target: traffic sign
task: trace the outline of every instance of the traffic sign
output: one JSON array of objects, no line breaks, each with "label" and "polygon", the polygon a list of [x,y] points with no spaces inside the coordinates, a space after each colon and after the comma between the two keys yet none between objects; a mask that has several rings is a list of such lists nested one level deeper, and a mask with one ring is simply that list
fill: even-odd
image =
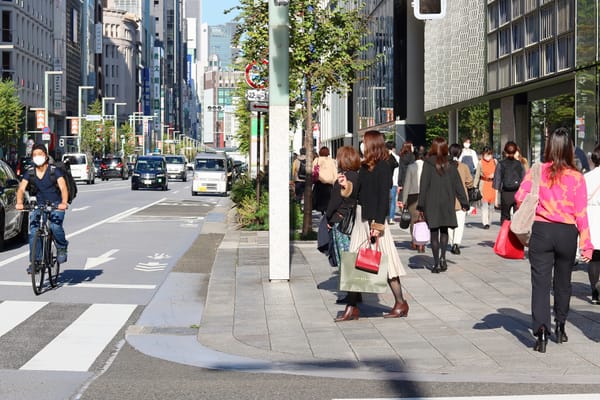
[{"label": "traffic sign", "polygon": [[264,102],[249,102],[249,111],[261,112],[266,113],[269,111],[269,104]]},{"label": "traffic sign", "polygon": [[44,126],[43,128],[42,126],[42,133],[45,134],[49,134],[50,132],[50,128],[48,126]]},{"label": "traffic sign", "polygon": [[93,114],[89,115],[86,115],[85,118],[88,121],[100,121],[102,120],[102,116],[100,115]]},{"label": "traffic sign", "polygon": [[259,89],[251,89],[246,91],[246,99],[249,101],[264,102],[268,102],[269,98],[269,93],[267,90]]},{"label": "traffic sign", "polygon": [[51,139],[51,135],[48,133],[43,133],[42,136],[42,140],[45,141],[50,141]]},{"label": "traffic sign", "polygon": [[255,89],[261,89],[265,88],[268,84],[268,60],[264,59],[259,63],[255,61],[247,64],[245,71],[245,79],[247,84],[251,87]]}]

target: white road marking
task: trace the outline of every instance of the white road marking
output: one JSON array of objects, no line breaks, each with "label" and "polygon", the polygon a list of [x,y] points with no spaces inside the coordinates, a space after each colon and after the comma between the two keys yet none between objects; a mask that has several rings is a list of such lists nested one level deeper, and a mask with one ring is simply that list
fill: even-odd
[{"label": "white road marking", "polygon": [[15,301],[5,301],[0,304],[0,337],[5,334],[24,321],[43,307],[49,303],[45,302]]},{"label": "white road marking", "polygon": [[[88,282],[72,283],[61,283],[59,279],[59,285],[63,288],[87,288],[110,289],[131,289],[148,290],[152,290],[156,288],[156,285],[146,284],[112,284],[92,283]],[[0,286],[31,286],[31,282],[11,281],[0,281]]]},{"label": "white road marking", "polygon": [[76,212],[85,210],[91,207],[89,206],[83,206],[85,207],[75,208],[74,208],[69,211],[73,212]]},{"label": "white road marking", "polygon": [[[166,199],[164,198],[159,200],[140,208],[136,207],[127,210],[105,219],[97,222],[85,228],[81,229],[66,236],[68,239],[78,235],[94,228],[105,223],[115,222],[132,214],[138,211],[143,210]],[[18,254],[0,262],[0,268],[12,262],[28,256],[30,251],[26,251]]]},{"label": "white road marking", "polygon": [[155,272],[165,270],[168,264],[164,263],[154,262],[155,261],[151,262],[145,263],[140,263],[136,265],[135,270],[146,272]]},{"label": "white road marking", "polygon": [[87,371],[98,356],[127,321],[136,306],[132,304],[93,304],[75,321],[24,365],[21,370],[81,371]]},{"label": "white road marking", "polygon": [[119,251],[119,249],[112,249],[97,257],[88,257],[85,264],[84,269],[85,270],[86,270],[90,269],[107,262],[115,259],[116,258],[110,256]]}]

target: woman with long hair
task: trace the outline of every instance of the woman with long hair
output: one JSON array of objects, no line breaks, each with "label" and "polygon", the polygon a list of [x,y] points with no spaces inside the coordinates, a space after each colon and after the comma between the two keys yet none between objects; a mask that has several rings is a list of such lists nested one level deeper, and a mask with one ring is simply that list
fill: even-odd
[{"label": "woman with long hair", "polygon": [[482,149],[482,157],[477,166],[476,173],[474,181],[474,185],[478,187],[482,195],[481,204],[481,214],[483,229],[489,229],[492,219],[496,198],[496,192],[493,185],[494,176],[497,162],[490,147],[487,146]]},{"label": "woman with long hair", "polygon": [[469,208],[469,203],[455,163],[450,163],[448,159],[449,147],[445,138],[437,137],[433,141],[424,163],[420,184],[420,191],[418,201],[418,210],[423,213],[431,233],[431,246],[434,262],[431,273],[439,273],[447,270],[446,251],[448,243],[448,229],[457,227],[455,208],[456,200],[460,203],[461,209],[466,212]]},{"label": "woman with long hair", "polygon": [[[359,172],[358,187],[358,205],[356,211],[356,221],[352,232],[350,244],[350,251],[356,251],[371,238],[378,238],[380,251],[388,257],[388,282],[395,299],[395,305],[389,313],[384,314],[384,318],[390,318],[407,317],[409,307],[403,296],[400,277],[406,274],[398,254],[387,220],[389,209],[389,195],[392,183],[392,172],[387,161],[389,157],[389,153],[386,147],[383,134],[375,130],[364,133],[364,159]],[[336,322],[358,319],[360,314],[356,299],[359,293],[353,292],[348,294],[348,303],[344,312],[341,317],[335,319]],[[338,177],[341,186],[345,186],[347,180],[343,175]]]},{"label": "woman with long hair", "polygon": [[508,141],[504,147],[505,158],[499,162],[495,172],[493,187],[500,192],[500,199],[501,217],[500,222],[511,219],[511,209],[516,211],[516,205],[515,194],[519,187],[525,174],[525,168],[521,162],[514,157],[518,150],[516,143],[512,141]]},{"label": "woman with long hair", "polygon": [[[565,331],[565,324],[569,309],[571,293],[571,277],[573,261],[577,250],[577,236],[582,254],[581,259],[586,262],[591,259],[593,251],[588,223],[587,206],[587,187],[583,176],[577,169],[574,162],[574,148],[567,128],[559,128],[550,134],[546,142],[544,161],[541,165],[537,208],[530,239],[528,252],[531,269],[532,293],[532,330],[537,339],[534,347],[534,351],[545,352],[551,326],[550,293],[554,295],[554,316],[556,324],[555,334],[557,343],[567,342],[568,338]],[[518,205],[532,189],[531,168],[524,178],[514,197]]]},{"label": "woman with long hair", "polygon": [[407,140],[403,144],[399,152],[398,171],[398,183],[397,181],[398,189],[398,196],[402,196],[402,193],[404,185],[407,170],[409,165],[415,161],[414,147],[411,141]]}]

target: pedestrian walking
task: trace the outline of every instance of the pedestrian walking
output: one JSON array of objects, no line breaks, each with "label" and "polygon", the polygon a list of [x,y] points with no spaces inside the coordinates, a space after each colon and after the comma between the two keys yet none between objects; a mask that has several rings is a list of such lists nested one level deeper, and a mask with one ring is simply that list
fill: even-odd
[{"label": "pedestrian walking", "polygon": [[[360,167],[360,157],[356,149],[350,146],[342,146],[337,151],[336,158],[338,170],[337,174],[344,177],[343,185],[339,182],[343,179],[336,179],[333,185],[329,202],[325,215],[327,219],[327,223],[332,232],[333,241],[336,261],[338,266],[341,266],[341,254],[345,251],[349,251],[350,241],[350,235],[339,230],[339,224],[347,215],[355,210],[357,205],[359,184],[358,179],[358,171]],[[348,302],[349,299],[347,295],[344,299],[338,299],[338,303]]]},{"label": "pedestrian walking", "polygon": [[398,185],[399,194],[402,195],[403,186],[405,179],[407,169],[410,164],[415,161],[414,149],[413,145],[411,141],[405,141],[400,150],[399,155],[399,164],[398,181],[397,185]]},{"label": "pedestrian walking", "polygon": [[600,273],[600,225],[596,222],[600,220],[600,147],[598,144],[591,154],[591,161],[594,167],[591,171],[587,172],[584,176],[586,184],[588,195],[587,201],[588,221],[597,221],[593,224],[590,224],[590,230],[591,240],[594,250],[592,257],[588,264],[588,273],[591,289],[592,298],[591,302],[596,305],[600,304],[600,287],[599,283]]},{"label": "pedestrian walking", "polygon": [[455,164],[451,164],[448,159],[449,146],[445,138],[437,137],[433,141],[424,163],[421,177],[418,204],[418,210],[423,213],[431,234],[430,242],[434,261],[434,265],[431,272],[438,273],[446,271],[448,267],[445,254],[448,243],[448,228],[457,228],[457,222],[455,210],[455,202],[457,198],[463,211],[468,211],[469,203]]},{"label": "pedestrian walking", "polygon": [[463,147],[459,161],[467,165],[471,174],[474,175],[475,173],[476,166],[478,162],[478,157],[477,153],[471,146],[471,138],[466,136],[463,140]]},{"label": "pedestrian walking", "polygon": [[[568,338],[565,331],[565,324],[568,315],[571,293],[571,277],[573,262],[577,249],[577,235],[582,253],[581,259],[586,262],[591,259],[593,251],[588,223],[587,206],[587,193],[585,179],[575,166],[573,144],[566,128],[558,128],[548,136],[539,181],[538,203],[529,243],[529,259],[531,267],[532,293],[532,330],[537,339],[534,347],[534,351],[545,352],[551,325],[550,296],[553,292],[554,302],[555,333],[557,343],[567,342]],[[526,175],[514,197],[519,205],[532,189],[531,169]]]},{"label": "pedestrian walking", "polygon": [[[463,237],[467,211],[463,210],[460,202],[457,197],[455,201],[455,211],[457,222],[457,228],[449,228],[449,243],[451,246],[451,254],[460,255],[460,246]],[[458,162],[462,149],[459,144],[452,144],[449,148],[450,163],[455,165],[459,174],[460,178],[465,194],[468,199],[468,194],[467,189],[473,187],[473,178],[467,165],[459,161]]]},{"label": "pedestrian walking", "polygon": [[511,219],[511,212],[516,209],[515,193],[519,188],[525,174],[525,170],[521,162],[514,158],[518,148],[515,142],[509,140],[504,147],[505,158],[499,162],[494,175],[493,187],[500,192],[500,199],[501,217],[500,222]]},{"label": "pedestrian walking", "polygon": [[392,141],[386,142],[386,146],[389,152],[389,156],[388,161],[392,170],[392,186],[390,190],[390,197],[389,216],[388,223],[391,225],[395,224],[396,207],[397,203],[398,188],[399,172],[399,163],[400,159],[396,152],[396,144]]},{"label": "pedestrian walking", "polygon": [[318,156],[313,161],[312,169],[313,192],[312,200],[313,204],[313,209],[324,214],[327,209],[333,185],[337,178],[337,168],[336,161],[330,157],[330,152],[327,146],[323,146],[319,151]]},{"label": "pedestrian walking", "polygon": [[299,152],[300,154],[297,156],[292,165],[292,175],[295,186],[295,198],[296,202],[300,204],[302,201],[304,193],[307,174],[306,173],[307,170],[306,165],[306,148],[301,148]]},{"label": "pedestrian walking", "polygon": [[415,161],[408,166],[405,179],[403,184],[403,188],[401,199],[398,203],[398,207],[403,208],[407,207],[411,216],[411,221],[409,225],[409,232],[411,232],[411,249],[416,250],[420,253],[425,253],[425,245],[421,244],[417,245],[414,239],[413,232],[414,223],[417,222],[419,215],[417,208],[419,193],[419,189],[420,179],[423,167],[424,152],[417,152]]},{"label": "pedestrian walking", "polygon": [[474,185],[478,187],[482,195],[481,204],[481,214],[483,229],[489,229],[492,222],[497,193],[493,186],[494,176],[497,162],[490,147],[487,146],[482,149],[482,157],[478,164],[474,180]]},{"label": "pedestrian walking", "polygon": [[[388,283],[395,299],[395,303],[390,313],[384,314],[384,318],[390,318],[407,317],[409,306],[403,296],[400,277],[406,274],[398,254],[387,220],[389,209],[389,195],[392,172],[387,161],[389,157],[389,153],[386,147],[383,135],[378,131],[371,130],[364,133],[364,160],[359,172],[359,179],[358,202],[356,220],[351,236],[350,251],[357,252],[360,247],[370,237],[378,238],[380,251],[388,257]],[[349,300],[343,315],[334,321],[338,322],[353,319],[358,319],[360,313],[355,300],[359,293],[353,292],[348,295],[353,300]],[[345,186],[346,179],[344,175],[340,175],[338,180],[341,186]]]}]

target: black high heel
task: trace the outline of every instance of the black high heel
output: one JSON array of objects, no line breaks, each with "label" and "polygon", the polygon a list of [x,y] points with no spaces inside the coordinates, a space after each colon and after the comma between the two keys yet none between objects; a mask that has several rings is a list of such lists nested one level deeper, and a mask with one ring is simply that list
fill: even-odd
[{"label": "black high heel", "polygon": [[445,258],[441,258],[440,261],[440,268],[441,272],[443,272],[447,271],[448,268],[447,263]]},{"label": "black high heel", "polygon": [[436,274],[441,272],[440,266],[439,263],[436,263],[432,269],[431,268],[431,273],[436,273]]},{"label": "black high heel", "polygon": [[545,326],[541,326],[535,336],[537,337],[536,343],[535,344],[533,348],[534,351],[537,351],[541,353],[545,353],[546,351],[546,347],[548,340],[548,338]]},{"label": "black high heel", "polygon": [[555,333],[558,345],[564,342],[568,342],[568,337],[565,332],[565,324],[564,322],[560,323],[557,322]]}]

